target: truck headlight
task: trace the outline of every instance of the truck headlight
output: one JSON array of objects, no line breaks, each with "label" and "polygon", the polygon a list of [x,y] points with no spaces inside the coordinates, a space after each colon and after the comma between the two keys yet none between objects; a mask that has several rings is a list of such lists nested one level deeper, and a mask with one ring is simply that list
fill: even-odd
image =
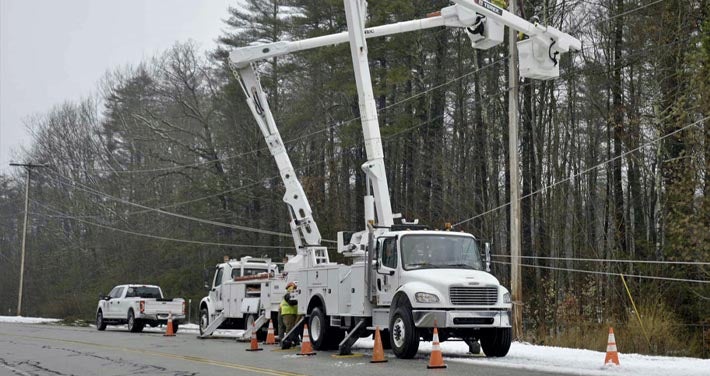
[{"label": "truck headlight", "polygon": [[437,295],[423,292],[419,292],[415,294],[415,298],[417,302],[422,303],[435,303],[439,302],[439,298]]},{"label": "truck headlight", "polygon": [[511,303],[511,294],[509,293],[505,293],[503,296],[503,302],[506,303]]}]

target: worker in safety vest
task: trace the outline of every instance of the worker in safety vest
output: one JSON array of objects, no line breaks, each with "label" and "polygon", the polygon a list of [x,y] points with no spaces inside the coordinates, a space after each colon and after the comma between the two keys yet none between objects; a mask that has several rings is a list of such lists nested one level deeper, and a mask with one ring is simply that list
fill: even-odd
[{"label": "worker in safety vest", "polygon": [[[293,328],[297,321],[298,311],[298,302],[292,297],[292,293],[296,290],[296,283],[292,281],[286,285],[286,291],[280,304],[280,312],[285,326],[284,337]],[[292,343],[282,342],[282,347],[290,347]]]}]

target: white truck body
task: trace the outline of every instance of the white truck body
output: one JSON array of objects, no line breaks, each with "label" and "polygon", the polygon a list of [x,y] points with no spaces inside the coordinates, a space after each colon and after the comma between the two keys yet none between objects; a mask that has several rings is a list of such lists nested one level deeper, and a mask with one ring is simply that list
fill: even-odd
[{"label": "white truck body", "polygon": [[165,299],[160,286],[150,285],[129,284],[115,286],[108,295],[100,297],[96,311],[97,323],[97,329],[104,330],[107,325],[119,325],[128,324],[128,329],[133,332],[140,332],[145,325],[155,326],[167,323],[171,315],[175,332],[178,326],[185,318],[186,305],[183,298]]},{"label": "white truck body", "polygon": [[[210,293],[200,301],[200,332],[202,336],[208,336],[216,329],[248,329],[257,317],[272,299],[278,299],[282,296],[285,285],[284,279],[279,275],[277,266],[268,259],[262,259],[246,256],[238,260],[230,259],[216,266],[214,275],[211,281],[205,284]],[[271,290],[281,291],[280,296],[277,292],[272,296]]]}]

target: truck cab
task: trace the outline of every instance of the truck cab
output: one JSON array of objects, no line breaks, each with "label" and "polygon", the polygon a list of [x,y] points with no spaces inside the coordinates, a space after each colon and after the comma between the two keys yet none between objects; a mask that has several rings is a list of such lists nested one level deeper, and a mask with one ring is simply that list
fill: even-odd
[{"label": "truck cab", "polygon": [[443,341],[451,337],[461,338],[471,343],[480,340],[486,354],[507,352],[510,345],[511,315],[512,306],[509,292],[495,277],[486,271],[486,266],[481,256],[482,244],[472,234],[443,231],[392,231],[376,238],[376,255],[374,267],[374,305],[379,309],[388,308],[388,322],[381,326],[389,329],[390,340],[394,351],[405,357],[415,354],[420,337],[430,341],[432,329],[436,324],[439,331],[439,338]]}]

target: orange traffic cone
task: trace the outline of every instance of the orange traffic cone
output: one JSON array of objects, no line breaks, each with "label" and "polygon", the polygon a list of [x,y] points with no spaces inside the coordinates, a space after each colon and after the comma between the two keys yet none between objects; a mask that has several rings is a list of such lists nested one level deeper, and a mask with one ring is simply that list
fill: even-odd
[{"label": "orange traffic cone", "polygon": [[379,326],[376,326],[373,353],[371,363],[383,363],[388,361],[384,356],[384,352],[382,344],[381,334],[380,333]]},{"label": "orange traffic cone", "polygon": [[267,335],[265,343],[267,345],[273,345],[277,344],[275,339],[274,330],[273,324],[271,318],[269,321],[268,331],[267,329]]},{"label": "orange traffic cone", "polygon": [[604,364],[606,365],[612,363],[618,366],[620,365],[618,357],[617,346],[616,348],[615,337],[612,327],[609,327],[608,342],[605,360]]},{"label": "orange traffic cone", "polygon": [[163,335],[166,336],[175,336],[175,334],[173,326],[173,321],[172,314],[170,311],[168,318],[168,320],[165,334]]},{"label": "orange traffic cone", "polygon": [[259,347],[257,339],[255,323],[252,323],[252,331],[251,335],[250,348],[246,349],[246,351],[260,351],[264,349]]},{"label": "orange traffic cone", "polygon": [[432,344],[432,350],[429,363],[427,368],[431,369],[442,368],[447,368],[447,365],[443,363],[443,358],[440,346],[437,327],[435,320],[434,327],[433,337]]},{"label": "orange traffic cone", "polygon": [[307,324],[304,324],[303,335],[301,346],[301,350],[299,354],[297,355],[302,355],[307,356],[313,355],[317,354],[313,351],[310,340],[309,331]]}]

